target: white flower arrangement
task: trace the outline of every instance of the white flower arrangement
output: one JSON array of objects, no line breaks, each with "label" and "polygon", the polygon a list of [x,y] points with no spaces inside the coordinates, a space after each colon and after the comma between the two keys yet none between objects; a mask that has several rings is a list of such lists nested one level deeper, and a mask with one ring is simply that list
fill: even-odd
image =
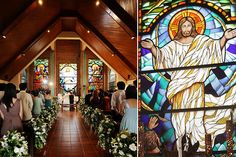
[{"label": "white flower arrangement", "polygon": [[89,105],[81,104],[79,105],[79,109],[83,117],[85,114],[85,110],[88,106]]},{"label": "white flower arrangement", "polygon": [[97,108],[96,107],[91,115],[90,119],[91,118],[90,122],[91,120],[91,126],[94,128],[95,132],[98,132],[98,127],[101,120],[104,119],[104,115],[101,111],[101,110]]},{"label": "white flower arrangement", "polygon": [[100,121],[98,128],[98,145],[105,150],[110,150],[108,149],[112,146],[110,145],[112,137],[115,131],[115,121],[110,118],[112,117],[105,116],[105,118],[104,119]]},{"label": "white flower arrangement", "polygon": [[89,125],[91,124],[91,116],[94,111],[94,110],[91,106],[87,106],[84,110],[84,114],[85,122],[86,123]]},{"label": "white flower arrangement", "polygon": [[56,120],[57,114],[59,110],[59,105],[58,105],[56,100],[54,100],[51,107],[50,108],[46,108],[41,111],[40,115],[36,118],[32,118],[31,120],[31,124],[34,131],[35,137],[35,141],[34,145],[36,149],[41,149],[46,145],[46,141],[48,134],[48,132],[51,128],[55,120]]},{"label": "white flower arrangement", "polygon": [[33,128],[35,137],[35,141],[34,145],[36,149],[42,149],[46,144],[47,134],[48,136],[47,131],[47,125],[44,121],[43,119],[37,118],[32,118],[31,120],[31,124]]},{"label": "white flower arrangement", "polygon": [[136,157],[137,155],[137,135],[134,133],[130,133],[126,130],[124,130],[117,134],[118,135],[114,138],[112,138],[111,144],[111,148],[109,150],[110,153],[113,154],[114,157],[125,157],[123,156],[130,157]]},{"label": "white flower arrangement", "polygon": [[28,156],[28,145],[27,141],[26,141],[24,136],[20,135],[22,134],[20,133],[15,130],[13,131],[7,131],[9,132],[5,135],[3,137],[0,141],[0,156],[3,157],[23,157]]}]

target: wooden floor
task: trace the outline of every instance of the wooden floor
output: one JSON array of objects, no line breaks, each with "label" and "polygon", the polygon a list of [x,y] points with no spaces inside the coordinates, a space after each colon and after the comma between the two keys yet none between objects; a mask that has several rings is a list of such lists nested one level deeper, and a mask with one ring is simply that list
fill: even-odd
[{"label": "wooden floor", "polygon": [[63,111],[58,114],[58,117],[56,122],[49,134],[49,136],[47,140],[47,144],[44,149],[40,151],[36,151],[34,156],[39,157],[93,157],[107,157],[109,156],[107,152],[101,149],[97,144],[98,139],[94,132],[90,130],[89,126],[87,126],[81,116],[80,112],[72,111]]}]

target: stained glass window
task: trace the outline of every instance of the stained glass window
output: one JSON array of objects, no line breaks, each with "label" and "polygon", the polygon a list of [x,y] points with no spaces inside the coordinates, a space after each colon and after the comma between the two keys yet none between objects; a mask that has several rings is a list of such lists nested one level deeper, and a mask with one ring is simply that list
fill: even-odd
[{"label": "stained glass window", "polygon": [[95,59],[89,59],[88,62],[88,76],[89,90],[100,89],[100,88],[103,89],[103,83],[104,85],[103,78],[104,76],[103,75],[104,71],[103,73],[103,62],[101,60]]},{"label": "stained glass window", "polygon": [[109,90],[114,90],[116,86],[116,75],[114,71],[112,70],[110,70],[109,73]]},{"label": "stained glass window", "polygon": [[[171,151],[176,139],[178,144],[178,141],[181,137],[187,134],[192,144],[199,142],[199,146],[196,151],[205,151],[205,134],[211,134],[213,141],[212,151],[226,151],[226,134],[225,129],[226,121],[231,119],[231,109],[235,103],[236,81],[235,77],[236,75],[236,38],[229,39],[223,45],[221,39],[227,29],[236,29],[236,22],[235,6],[229,1],[216,0],[212,1],[209,0],[205,1],[194,0],[186,1],[180,0],[176,1],[168,0],[164,1],[142,0],[140,4],[141,11],[139,15],[140,54],[139,63],[140,82],[141,116],[141,120],[147,128],[151,116],[158,116],[158,126],[154,129],[159,136],[162,143],[166,144],[167,148]],[[186,31],[183,24],[188,22],[192,24],[188,25],[195,30]],[[212,50],[213,46],[212,42],[220,48]],[[235,131],[232,138],[236,142]],[[156,48],[149,49],[153,44]],[[193,40],[186,40],[188,36]],[[233,149],[236,150],[236,144]]]},{"label": "stained glass window", "polygon": [[34,62],[34,74],[33,89],[37,89],[43,87],[47,85],[48,81],[49,72],[48,68],[49,62],[48,64],[48,59],[36,59]]},{"label": "stained glass window", "polygon": [[26,70],[23,70],[21,73],[21,83],[27,83],[27,74]]},{"label": "stained glass window", "polygon": [[63,88],[64,92],[68,92],[72,91],[72,92],[76,93],[77,85],[77,64],[59,64],[60,73],[59,78],[60,76],[60,87]]}]

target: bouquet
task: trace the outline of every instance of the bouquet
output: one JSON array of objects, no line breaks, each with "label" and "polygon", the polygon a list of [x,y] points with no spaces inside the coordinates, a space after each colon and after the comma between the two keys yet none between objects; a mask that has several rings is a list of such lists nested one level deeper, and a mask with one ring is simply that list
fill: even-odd
[{"label": "bouquet", "polygon": [[106,116],[105,117],[104,119],[100,121],[98,128],[98,145],[104,149],[105,151],[107,148],[107,151],[110,147],[111,140],[113,135],[115,131],[115,121],[110,118]]},{"label": "bouquet", "polygon": [[20,133],[15,130],[13,131],[8,131],[7,135],[2,136],[4,137],[0,140],[1,145],[0,146],[0,156],[3,157],[21,157],[28,156],[28,145],[27,141],[26,141],[24,136],[20,135],[22,134]]},{"label": "bouquet", "polygon": [[114,157],[125,157],[123,156],[130,157],[136,157],[137,155],[137,135],[134,133],[130,133],[126,130],[124,130],[117,134],[118,135],[114,138],[112,138],[111,145],[111,149],[109,149],[109,152],[113,154]]}]

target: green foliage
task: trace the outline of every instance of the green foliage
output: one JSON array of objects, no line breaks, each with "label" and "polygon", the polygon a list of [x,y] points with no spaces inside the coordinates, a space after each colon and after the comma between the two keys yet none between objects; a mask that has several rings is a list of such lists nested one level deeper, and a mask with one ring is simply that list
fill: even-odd
[{"label": "green foliage", "polygon": [[28,145],[27,141],[26,141],[24,136],[20,135],[22,134],[20,133],[15,130],[13,131],[8,131],[7,135],[4,135],[2,139],[0,141],[0,156],[3,157],[23,157],[28,156]]}]

